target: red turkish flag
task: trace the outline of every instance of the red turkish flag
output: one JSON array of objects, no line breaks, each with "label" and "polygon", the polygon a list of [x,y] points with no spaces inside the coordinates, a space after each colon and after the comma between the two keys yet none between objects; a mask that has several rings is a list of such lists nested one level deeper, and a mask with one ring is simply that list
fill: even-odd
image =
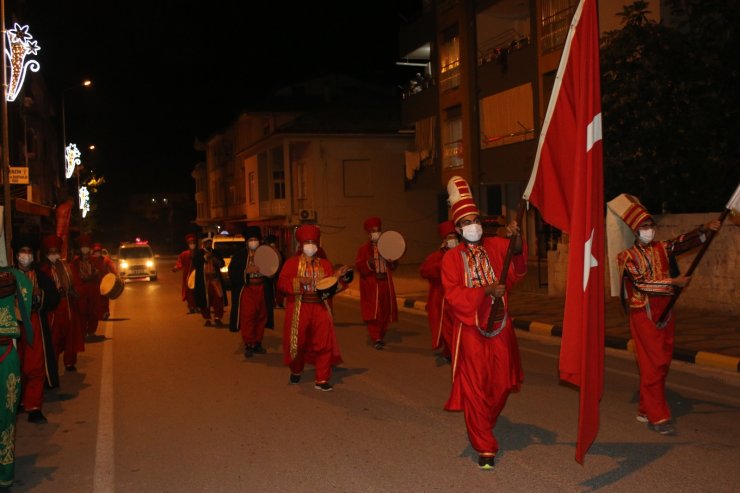
[{"label": "red turkish flag", "polygon": [[602,156],[598,17],[596,0],[581,0],[575,13],[566,42],[540,137],[533,170],[524,198],[530,201],[537,207],[545,221],[570,235],[567,285],[559,367],[561,379],[580,388],[580,402],[576,459],[580,464],[597,434],[599,425],[599,404],[603,391],[604,361],[604,223],[603,160]]}]

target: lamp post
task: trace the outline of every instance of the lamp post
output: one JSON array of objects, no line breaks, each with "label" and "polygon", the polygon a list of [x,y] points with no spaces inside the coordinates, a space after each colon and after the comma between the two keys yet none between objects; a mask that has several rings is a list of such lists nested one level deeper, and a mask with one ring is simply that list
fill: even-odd
[{"label": "lamp post", "polygon": [[0,22],[2,29],[2,53],[0,53],[2,57],[2,167],[3,186],[4,200],[4,214],[3,221],[6,258],[7,266],[13,265],[11,245],[12,236],[10,187],[9,180],[9,144],[8,121],[7,94],[8,84],[7,80],[6,41],[5,0],[0,0]]}]

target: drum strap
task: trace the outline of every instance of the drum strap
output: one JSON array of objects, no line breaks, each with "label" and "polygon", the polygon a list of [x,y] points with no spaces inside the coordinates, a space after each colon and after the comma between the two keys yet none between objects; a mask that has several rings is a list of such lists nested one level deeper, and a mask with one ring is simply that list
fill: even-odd
[{"label": "drum strap", "polygon": [[375,269],[376,274],[382,274],[387,272],[387,264],[384,258],[381,256],[379,254],[377,243],[372,243],[373,251],[373,258]]}]

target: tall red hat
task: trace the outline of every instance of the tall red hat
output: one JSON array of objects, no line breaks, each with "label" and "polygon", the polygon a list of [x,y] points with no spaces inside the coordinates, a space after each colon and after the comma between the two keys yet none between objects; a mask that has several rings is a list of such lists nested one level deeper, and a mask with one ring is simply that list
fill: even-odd
[{"label": "tall red hat", "polygon": [[450,212],[451,220],[456,224],[463,217],[469,214],[475,214],[480,215],[480,212],[472,197],[470,188],[466,180],[458,176],[454,176],[449,181],[447,186],[448,196],[448,201],[451,207]]},{"label": "tall red hat", "polygon": [[447,235],[452,234],[457,234],[455,227],[455,223],[449,220],[438,224],[438,232],[441,238],[445,239]]},{"label": "tall red hat", "polygon": [[621,218],[624,222],[632,231],[636,231],[642,223],[648,220],[652,220],[651,216],[647,210],[640,202],[638,198],[628,194],[624,193],[607,203],[608,208]]},{"label": "tall red hat", "polygon": [[197,242],[197,237],[196,235],[191,233],[192,234],[187,234],[185,237],[185,241],[188,242]]},{"label": "tall red hat", "polygon": [[378,217],[370,217],[365,220],[363,224],[365,231],[369,233],[372,229],[377,227],[379,230],[382,226],[381,225],[381,219]]},{"label": "tall red hat", "polygon": [[318,243],[320,236],[320,232],[319,228],[314,225],[306,224],[308,225],[301,225],[296,231],[296,239],[302,243],[308,241],[313,241]]},{"label": "tall red hat", "polygon": [[48,251],[53,248],[59,250],[62,248],[63,240],[55,235],[47,235],[42,238],[42,248],[44,251]]},{"label": "tall red hat", "polygon": [[81,234],[79,237],[79,243],[80,247],[90,247],[92,240],[91,236],[87,234]]}]

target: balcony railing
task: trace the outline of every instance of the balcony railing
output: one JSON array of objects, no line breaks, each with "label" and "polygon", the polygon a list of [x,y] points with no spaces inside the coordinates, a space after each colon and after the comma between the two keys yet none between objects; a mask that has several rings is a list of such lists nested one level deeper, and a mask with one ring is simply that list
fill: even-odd
[{"label": "balcony railing", "polygon": [[443,92],[459,87],[461,82],[461,72],[459,64],[459,59],[458,61],[453,62],[442,68],[441,74],[439,78],[440,91]]},{"label": "balcony railing", "polygon": [[513,29],[509,29],[481,43],[481,46],[478,47],[478,64],[481,65],[493,62],[499,59],[500,57],[513,51],[521,49],[529,45],[530,40],[528,36],[520,33]]}]

